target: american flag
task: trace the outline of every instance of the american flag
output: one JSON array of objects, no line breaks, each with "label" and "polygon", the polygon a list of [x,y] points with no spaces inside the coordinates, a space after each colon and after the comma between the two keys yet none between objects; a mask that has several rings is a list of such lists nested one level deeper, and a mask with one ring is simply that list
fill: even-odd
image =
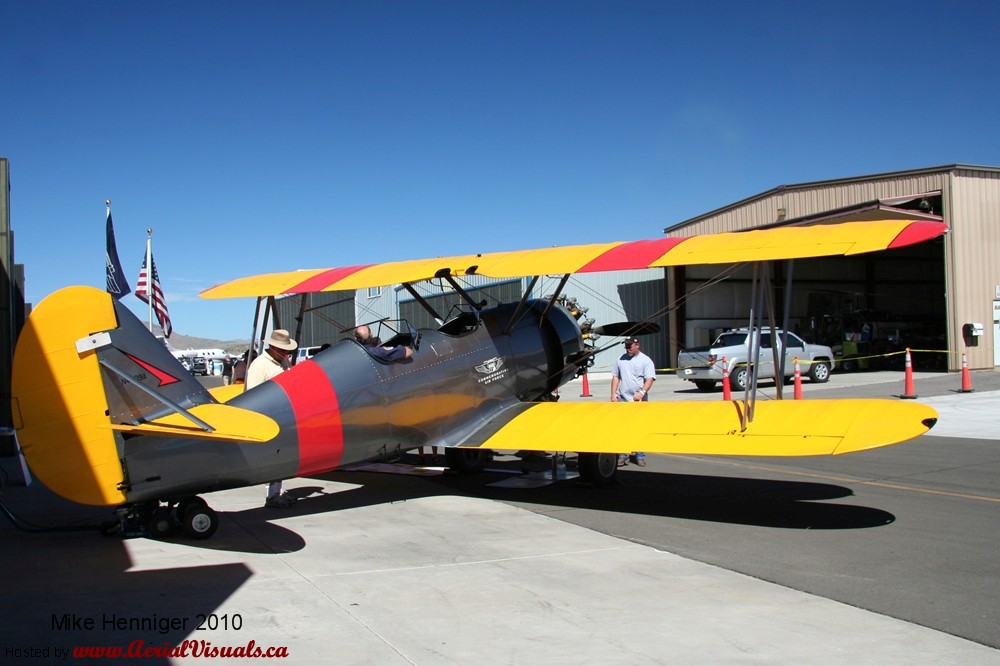
[{"label": "american flag", "polygon": [[[165,337],[169,338],[172,332],[172,327],[164,297],[160,284],[155,264],[151,252],[147,252],[149,262],[152,266],[152,304],[158,321]],[[134,294],[144,302],[149,303],[150,283],[149,272],[145,255]]]}]

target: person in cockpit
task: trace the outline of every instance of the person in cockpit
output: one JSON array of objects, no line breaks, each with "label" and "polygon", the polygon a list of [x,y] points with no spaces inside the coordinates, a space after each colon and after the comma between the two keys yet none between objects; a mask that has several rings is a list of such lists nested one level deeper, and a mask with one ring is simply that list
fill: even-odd
[{"label": "person in cockpit", "polygon": [[357,341],[366,347],[368,352],[374,357],[382,362],[389,363],[403,361],[411,357],[413,353],[412,348],[404,345],[400,345],[388,346],[380,345],[378,340],[372,337],[370,328],[366,325],[362,325],[355,328],[354,332],[354,336]]}]

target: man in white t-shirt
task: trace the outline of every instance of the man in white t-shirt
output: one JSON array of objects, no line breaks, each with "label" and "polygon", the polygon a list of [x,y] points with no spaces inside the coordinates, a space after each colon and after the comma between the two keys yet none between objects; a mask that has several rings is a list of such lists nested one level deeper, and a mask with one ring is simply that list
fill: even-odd
[{"label": "man in white t-shirt", "polygon": [[[629,337],[624,341],[625,353],[617,361],[612,370],[611,395],[611,402],[631,402],[648,401],[648,392],[655,380],[655,366],[650,358],[640,351],[640,343],[637,337]],[[637,465],[642,466],[646,464],[644,452],[634,452],[635,461]],[[619,457],[619,465],[627,464],[629,456],[622,453]]]}]

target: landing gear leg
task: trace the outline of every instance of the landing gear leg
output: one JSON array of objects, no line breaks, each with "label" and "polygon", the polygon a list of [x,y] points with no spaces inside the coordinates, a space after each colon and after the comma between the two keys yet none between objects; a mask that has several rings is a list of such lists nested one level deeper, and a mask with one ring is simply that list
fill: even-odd
[{"label": "landing gear leg", "polygon": [[109,521],[101,525],[101,533],[106,536],[121,536],[125,538],[140,537],[149,537],[157,539],[165,539],[180,530],[193,539],[207,539],[217,531],[219,521],[218,516],[201,497],[191,496],[182,499],[173,506],[171,501],[141,503],[120,507],[116,512],[117,520]]}]

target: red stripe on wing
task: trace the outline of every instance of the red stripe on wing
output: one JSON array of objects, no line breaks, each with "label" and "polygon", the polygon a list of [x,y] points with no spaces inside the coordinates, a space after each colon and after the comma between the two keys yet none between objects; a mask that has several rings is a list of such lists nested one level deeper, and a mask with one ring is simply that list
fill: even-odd
[{"label": "red stripe on wing", "polygon": [[339,281],[373,265],[372,264],[353,266],[330,269],[301,282],[288,289],[283,293],[306,293],[323,291],[327,287]]},{"label": "red stripe on wing", "polygon": [[603,253],[580,268],[578,272],[594,272],[645,268],[686,239],[682,237],[668,237],[668,238],[628,242],[617,246]]},{"label": "red stripe on wing", "polygon": [[283,373],[273,378],[284,390],[292,406],[298,435],[299,459],[298,477],[331,470],[339,465],[343,457],[344,439],[342,420],[336,393],[327,376],[320,366],[313,362],[306,362],[296,367],[294,373]]},{"label": "red stripe on wing", "polygon": [[889,249],[911,245],[926,241],[937,237],[947,232],[948,227],[943,223],[928,221],[918,221],[909,224],[904,228],[888,246]]}]

